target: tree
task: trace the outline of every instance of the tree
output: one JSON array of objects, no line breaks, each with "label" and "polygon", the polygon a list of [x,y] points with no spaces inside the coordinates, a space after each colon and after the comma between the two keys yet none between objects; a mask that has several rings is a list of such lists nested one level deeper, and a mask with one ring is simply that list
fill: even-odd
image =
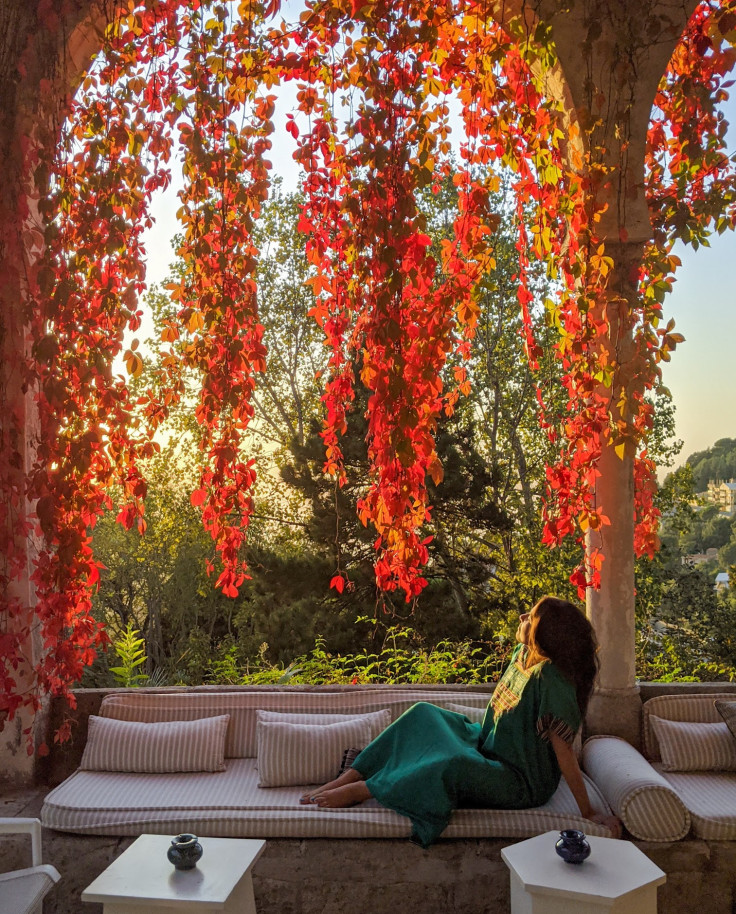
[{"label": "tree", "polygon": [[[636,582],[637,648],[639,672],[642,677],[694,678],[705,679],[731,677],[736,669],[736,641],[729,636],[736,623],[736,604],[730,595],[715,592],[714,579],[718,567],[725,569],[733,551],[728,542],[734,542],[734,519],[725,517],[715,505],[702,505],[696,495],[696,471],[710,451],[690,456],[683,466],[668,474],[658,492],[657,501],[662,517],[660,528],[662,548],[652,560],[640,558],[636,565]],[[703,552],[710,547],[719,548],[718,560],[692,567],[683,561],[684,556]]]},{"label": "tree", "polygon": [[[110,371],[126,327],[135,330],[145,264],[141,238],[152,193],[166,184],[175,131],[182,140],[184,185],[181,196],[183,274],[175,285],[176,317],[167,332],[187,336],[186,345],[166,363],[172,381],[162,399],[151,395],[151,414],[168,409],[182,366],[197,371],[202,467],[194,496],[222,563],[218,586],[233,596],[246,578],[242,552],[253,505],[254,464],[240,460],[242,437],[252,415],[252,393],[265,364],[263,329],[258,320],[253,225],[267,195],[275,84],[292,79],[300,83],[297,106],[309,129],[288,121],[306,175],[308,255],[316,269],[317,313],[330,345],[326,433],[332,469],[341,474],[340,433],[354,392],[348,366],[360,354],[368,388],[371,482],[361,511],[376,530],[378,583],[414,596],[425,586],[427,474],[439,475],[434,433],[444,404],[436,383],[456,342],[454,327],[470,334],[478,317],[472,290],[485,265],[494,219],[486,206],[491,186],[474,172],[494,160],[516,169],[515,193],[522,205],[534,205],[535,221],[518,220],[519,293],[530,360],[538,358],[530,312],[529,260],[542,257],[565,282],[553,310],[570,413],[560,429],[560,457],[549,470],[552,509],[544,533],[551,542],[604,521],[591,484],[603,445],[631,454],[637,466],[636,549],[654,549],[653,466],[643,453],[652,416],[645,394],[657,381],[658,366],[681,341],[659,307],[677,266],[670,247],[678,237],[702,244],[709,231],[732,227],[735,177],[717,104],[734,57],[731,1],[699,3],[656,94],[654,120],[646,137],[628,134],[631,124],[594,116],[593,106],[577,100],[589,155],[569,168],[570,134],[562,105],[544,95],[556,59],[548,20],[529,32],[513,17],[503,24],[454,4],[369,3],[356,10],[341,3],[320,3],[297,23],[274,25],[275,5],[177,1],[152,8],[144,1],[112,7],[103,52],[70,104],[70,123],[40,150],[33,171],[43,225],[31,232],[45,252],[28,263],[28,358],[18,357],[24,383],[37,390],[41,440],[25,493],[15,487],[20,451],[3,456],[0,473],[17,504],[35,500],[43,539],[33,576],[42,638],[51,649],[35,672],[40,691],[64,691],[90,656],[99,635],[89,616],[90,594],[100,570],[90,549],[89,530],[108,505],[108,492],[116,483],[121,490],[120,522],[141,527],[146,484],[139,470],[152,451],[152,439],[135,425],[131,388]],[[424,294],[433,266],[415,193],[436,179],[435,162],[448,146],[447,93],[457,92],[467,130],[461,187],[462,213],[445,257],[448,279],[427,308]],[[615,154],[647,143],[645,183],[655,231],[641,267],[639,292],[620,299],[617,284],[630,270],[609,256],[596,219],[629,181]],[[633,333],[633,356],[625,367],[612,363],[606,312],[614,304]],[[11,672],[31,631],[25,625],[5,643],[10,710],[39,696],[20,697]],[[631,73],[615,66],[610,87],[585,81],[580,91],[614,110]],[[7,523],[12,576],[24,575],[22,550],[13,550],[16,527]],[[123,354],[131,375],[142,370],[134,345]],[[58,38],[66,20],[49,13],[46,28]],[[588,61],[599,20],[594,16],[581,60]],[[20,618],[27,609],[8,599],[7,612]],[[335,97],[344,98],[346,118],[335,117]],[[19,510],[23,536],[34,521]]]},{"label": "tree", "polygon": [[[228,634],[232,634],[233,602],[214,587],[205,567],[212,558],[212,544],[190,499],[187,481],[195,474],[191,465],[187,466],[186,455],[173,441],[148,466],[150,483],[147,498],[147,527],[144,536],[137,530],[124,530],[116,521],[113,513],[104,514],[94,529],[94,547],[103,567],[94,601],[95,615],[104,622],[113,641],[131,624],[144,635],[148,675],[158,674],[163,681],[203,681],[212,649]],[[204,636],[209,647],[203,657],[195,657]]]},{"label": "tree", "polygon": [[703,492],[707,490],[708,483],[712,481],[727,481],[736,478],[736,439],[724,438],[719,440],[710,448],[703,451],[693,453],[687,458],[687,462],[693,469],[696,492]]},{"label": "tree", "polygon": [[[187,494],[197,476],[198,431],[188,372],[181,373],[182,392],[168,419],[174,437],[151,473],[147,543],[116,528],[109,516],[99,523],[95,542],[106,566],[96,605],[104,617],[125,623],[132,617],[146,637],[148,657],[175,679],[197,681],[209,676],[214,661],[230,651],[242,665],[262,657],[285,664],[323,637],[334,651],[358,651],[377,630],[356,621],[387,612],[392,619],[410,623],[425,642],[512,634],[517,614],[549,591],[574,596],[567,580],[571,560],[570,547],[551,550],[540,544],[544,468],[551,458],[554,444],[538,430],[537,376],[524,357],[523,322],[515,299],[513,218],[503,184],[492,199],[500,218],[492,249],[495,265],[479,282],[477,326],[464,367],[474,384],[439,420],[436,432],[437,451],[444,469],[442,482],[427,481],[432,507],[425,529],[429,552],[427,589],[410,605],[387,594],[377,601],[373,568],[373,534],[358,520],[357,505],[365,493],[368,471],[366,405],[370,393],[358,381],[343,440],[344,486],[324,474],[325,455],[315,372],[324,361],[311,311],[314,301],[297,231],[302,196],[278,192],[264,206],[256,231],[262,235],[259,296],[271,381],[254,401],[256,413],[245,448],[259,448],[276,469],[259,473],[246,553],[251,573],[235,602],[217,596],[203,572],[188,580],[197,564],[214,560]],[[451,168],[440,185],[422,195],[421,204],[433,246],[439,251],[457,212],[458,196]],[[539,371],[544,377],[548,423],[563,412],[563,393],[552,350],[554,335],[550,326]],[[158,290],[149,297],[157,337],[164,335],[173,312],[170,300]],[[156,362],[144,353],[142,369],[132,388],[142,395],[158,378]],[[186,566],[179,569],[166,553],[166,530],[174,530]],[[534,279],[539,309],[554,290],[539,266]],[[345,585],[342,591],[326,587],[337,569]],[[669,425],[660,436],[662,454],[667,454]],[[449,387],[459,362],[451,362],[445,375]],[[176,580],[188,581],[186,594],[177,595]],[[439,255],[436,282],[442,281]]]},{"label": "tree", "polygon": [[[650,679],[652,669],[657,668],[658,675],[669,675],[675,678],[694,677],[700,679],[729,678],[736,673],[736,640],[733,636],[736,624],[736,607],[714,590],[712,578],[698,567],[692,568],[681,563],[680,557],[664,547],[653,560],[640,559],[637,565],[637,626],[639,675]],[[661,656],[668,656],[663,665]]]},{"label": "tree", "polygon": [[303,444],[309,420],[318,412],[322,387],[320,379],[327,365],[322,333],[310,313],[315,304],[309,281],[315,274],[304,255],[305,236],[298,229],[301,210],[305,202],[303,194],[296,192],[284,193],[277,178],[256,224],[254,237],[260,253],[257,272],[259,311],[264,328],[264,342],[267,349],[266,370],[253,399],[256,415],[255,432],[266,439],[271,447],[281,454],[291,441]]}]

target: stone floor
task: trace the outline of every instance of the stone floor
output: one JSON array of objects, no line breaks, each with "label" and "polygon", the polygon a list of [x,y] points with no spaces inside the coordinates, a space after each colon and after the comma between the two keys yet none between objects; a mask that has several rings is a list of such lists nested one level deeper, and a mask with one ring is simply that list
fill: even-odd
[{"label": "stone floor", "polygon": [[[428,914],[509,914],[509,874],[499,855],[502,848],[516,842],[511,839],[442,841],[426,852],[406,841],[370,840],[271,839],[253,874],[258,914],[393,914],[417,911]],[[736,842],[709,842],[693,839],[669,844],[636,843],[667,875],[667,883],[659,889],[658,914],[733,914],[736,910]],[[56,865],[63,879],[46,900],[44,914],[101,914],[101,905],[81,904],[80,893],[134,839],[71,835],[44,830],[44,861]],[[0,816],[38,816],[46,788],[6,791],[0,799]],[[0,865],[3,870],[29,865],[28,839],[0,838]]]}]

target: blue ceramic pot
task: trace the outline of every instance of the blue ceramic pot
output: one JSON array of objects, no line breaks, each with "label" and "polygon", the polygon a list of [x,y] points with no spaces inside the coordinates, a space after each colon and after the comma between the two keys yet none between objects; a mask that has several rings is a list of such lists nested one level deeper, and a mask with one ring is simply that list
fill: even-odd
[{"label": "blue ceramic pot", "polygon": [[555,847],[557,853],[565,862],[573,864],[580,864],[590,855],[591,849],[584,832],[573,829],[568,829],[560,832],[560,837],[557,841]]},{"label": "blue ceramic pot", "polygon": [[182,834],[173,838],[167,852],[167,857],[177,870],[187,870],[195,867],[198,860],[202,857],[203,851],[201,844],[199,844],[197,836],[192,834]]}]

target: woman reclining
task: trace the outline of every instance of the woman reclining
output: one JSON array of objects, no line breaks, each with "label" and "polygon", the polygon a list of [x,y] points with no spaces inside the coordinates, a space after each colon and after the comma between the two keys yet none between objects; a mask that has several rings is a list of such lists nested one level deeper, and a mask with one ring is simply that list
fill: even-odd
[{"label": "woman reclining", "polygon": [[448,824],[453,808],[525,809],[544,805],[557,789],[561,775],[566,780],[583,817],[608,827],[617,838],[621,835],[621,821],[592,808],[572,746],[575,735],[582,723],[597,671],[597,646],[591,624],[579,609],[567,601],[548,596],[541,599],[530,612],[521,615],[516,637],[519,643],[491,699],[482,724],[472,723],[463,715],[423,702],[415,704],[359,753],[351,767],[334,780],[302,797],[302,802],[332,808],[354,805],[372,797],[384,806],[410,818],[413,826],[412,839],[425,848],[438,838]]}]

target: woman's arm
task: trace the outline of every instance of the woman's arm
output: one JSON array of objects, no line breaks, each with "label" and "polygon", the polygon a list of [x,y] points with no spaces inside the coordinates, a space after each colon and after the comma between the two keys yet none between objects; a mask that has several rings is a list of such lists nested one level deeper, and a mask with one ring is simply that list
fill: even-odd
[{"label": "woman's arm", "polygon": [[621,838],[622,824],[617,817],[597,812],[590,803],[585,783],[572,746],[555,733],[551,731],[550,740],[562,774],[580,810],[581,815],[585,818],[608,827],[616,838]]}]

